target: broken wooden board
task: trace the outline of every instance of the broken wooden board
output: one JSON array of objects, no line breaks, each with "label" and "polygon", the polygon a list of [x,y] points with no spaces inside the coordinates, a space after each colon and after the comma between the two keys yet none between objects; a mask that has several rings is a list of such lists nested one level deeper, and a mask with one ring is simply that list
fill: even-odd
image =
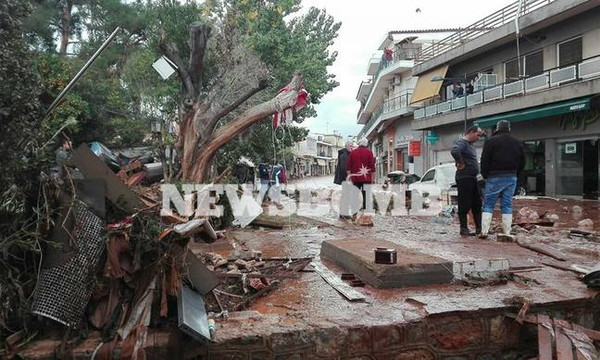
[{"label": "broken wooden board", "polygon": [[556,336],[556,352],[558,360],[573,360],[573,353],[572,344],[570,340],[564,333],[562,329],[571,329],[571,324],[566,321],[558,319],[553,319],[555,332]]},{"label": "broken wooden board", "polygon": [[535,244],[526,242],[521,239],[517,239],[517,244],[522,247],[539,253],[562,261],[566,261],[566,258],[563,253],[556,249],[546,245],[542,244]]},{"label": "broken wooden board", "polygon": [[130,213],[134,213],[143,208],[144,205],[138,196],[118,178],[116,174],[98,157],[88,148],[86,144],[83,144],[74,151],[73,155],[68,162],[76,166],[86,179],[103,179],[106,184],[106,197],[116,206]]},{"label": "broken wooden board", "polygon": [[546,262],[542,262],[543,265],[551,267],[562,270],[569,271],[573,272],[577,274],[581,274],[585,275],[589,272],[577,265],[573,264],[564,263]]},{"label": "broken wooden board", "polygon": [[547,315],[537,314],[538,332],[538,344],[539,360],[553,360],[552,350],[552,346],[553,342],[552,340],[553,336],[552,323],[550,319]]},{"label": "broken wooden board", "polygon": [[323,264],[319,262],[313,261],[313,266],[316,272],[331,286],[337,291],[350,301],[364,301],[365,297],[359,292],[355,290],[351,287],[345,283],[335,274],[330,270],[326,268]]}]

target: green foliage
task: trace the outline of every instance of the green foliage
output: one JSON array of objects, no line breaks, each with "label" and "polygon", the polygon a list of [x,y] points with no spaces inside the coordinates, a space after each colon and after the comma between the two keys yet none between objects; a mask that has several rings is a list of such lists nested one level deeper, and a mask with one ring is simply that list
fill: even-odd
[{"label": "green foliage", "polygon": [[36,201],[29,194],[37,193],[40,164],[47,159],[47,155],[38,149],[45,137],[40,125],[41,114],[39,107],[39,81],[31,55],[28,50],[23,34],[23,20],[30,11],[29,2],[24,0],[3,0],[0,4],[0,70],[0,166],[0,244],[0,302],[2,306],[0,312],[0,337],[4,338],[7,331],[14,331],[22,326],[21,322],[28,310],[28,297],[35,283],[35,254],[37,237],[35,216],[30,205]]},{"label": "green foliage", "polygon": [[[245,42],[258,53],[269,68],[274,78],[273,86],[260,95],[264,99],[275,96],[278,91],[289,82],[295,72],[301,72],[304,77],[305,88],[310,92],[310,105],[299,113],[300,118],[317,115],[312,105],[318,104],[324,95],[339,85],[334,75],[327,72],[327,68],[336,60],[337,53],[328,51],[342,26],[323,10],[312,7],[303,16],[295,16],[300,9],[301,0],[227,0],[207,4],[213,13],[224,18],[224,28],[241,32]],[[284,149],[294,144],[286,140],[302,141],[306,136],[308,131],[295,127],[290,128],[291,136],[286,136],[285,144],[276,142],[274,147],[270,120],[265,120],[251,128],[228,144],[222,151],[217,161],[219,169],[238,162],[239,156],[246,156],[256,162],[265,162],[272,163],[278,156],[281,160],[283,152],[291,153],[291,149]]]}]

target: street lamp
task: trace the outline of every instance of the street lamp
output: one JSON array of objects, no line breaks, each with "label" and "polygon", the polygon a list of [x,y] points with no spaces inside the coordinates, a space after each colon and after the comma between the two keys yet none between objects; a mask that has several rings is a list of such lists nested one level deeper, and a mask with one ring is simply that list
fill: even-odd
[{"label": "street lamp", "polygon": [[[454,83],[458,82],[459,83],[466,83],[467,82],[466,75],[459,78],[450,78],[442,77],[438,75],[435,75],[431,77],[430,81],[433,82],[450,81]],[[463,95],[465,99],[464,102],[464,132],[466,132],[467,128],[467,101],[466,87]]]}]

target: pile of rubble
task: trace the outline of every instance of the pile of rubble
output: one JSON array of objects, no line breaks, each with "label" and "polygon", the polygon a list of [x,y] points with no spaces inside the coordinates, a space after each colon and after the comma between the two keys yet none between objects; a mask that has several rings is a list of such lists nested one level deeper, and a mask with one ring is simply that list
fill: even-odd
[{"label": "pile of rubble", "polygon": [[[156,187],[134,188],[141,178],[122,169],[117,175],[86,147],[82,146],[75,151],[66,168],[62,179],[52,184],[60,209],[53,220],[54,226],[48,235],[49,239],[43,251],[43,258],[32,306],[32,313],[46,319],[64,326],[65,332],[61,356],[68,356],[71,330],[87,329],[89,325],[101,332],[102,342],[95,350],[92,359],[112,359],[116,352],[121,359],[144,359],[148,329],[167,326],[176,327],[198,341],[210,341],[216,330],[214,318],[227,316],[228,312],[244,309],[256,298],[277,287],[281,281],[294,276],[310,262],[311,258],[295,259],[263,259],[259,252],[250,258],[228,259],[210,253],[198,258],[188,247],[191,242],[215,242],[225,234],[214,230],[209,218],[188,218],[176,215],[160,217],[160,198]],[[19,353],[18,341],[13,341],[11,346],[3,355],[10,357]],[[41,334],[50,330],[40,327]],[[14,340],[24,334],[15,334]]]}]

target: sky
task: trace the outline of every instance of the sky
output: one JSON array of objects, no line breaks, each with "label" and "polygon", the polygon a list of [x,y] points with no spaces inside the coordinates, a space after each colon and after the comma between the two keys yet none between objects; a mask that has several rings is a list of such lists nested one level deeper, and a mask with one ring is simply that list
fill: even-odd
[{"label": "sky", "polygon": [[329,72],[336,75],[336,80],[341,84],[322,98],[321,103],[316,106],[317,117],[305,120],[301,125],[316,133],[331,133],[335,130],[345,136],[356,135],[363,125],[356,125],[357,113],[361,104],[355,99],[361,81],[368,79],[367,72],[368,60],[376,53],[379,46],[391,30],[417,30],[439,28],[465,27],[494,12],[516,1],[517,0],[461,0],[455,1],[441,0],[302,0],[304,11],[312,6],[324,9],[337,21],[341,21],[342,25],[332,50],[338,51],[337,61],[330,67]]}]

